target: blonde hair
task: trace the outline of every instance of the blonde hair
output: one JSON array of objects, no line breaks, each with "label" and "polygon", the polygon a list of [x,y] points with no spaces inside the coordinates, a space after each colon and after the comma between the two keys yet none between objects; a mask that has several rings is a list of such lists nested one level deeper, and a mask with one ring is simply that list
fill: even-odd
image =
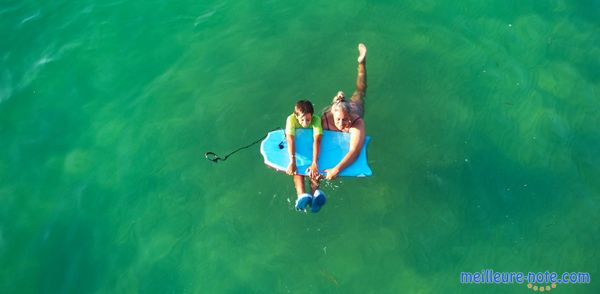
[{"label": "blonde hair", "polygon": [[346,101],[344,93],[345,92],[339,91],[338,92],[332,99],[332,104],[328,106],[323,110],[323,114],[325,114],[328,112],[337,112],[341,111],[347,114],[351,114],[352,113],[352,109],[349,102]]},{"label": "blonde hair", "polygon": [[331,105],[330,110],[333,114],[333,112],[338,112],[340,111],[346,114],[351,114],[351,108],[349,103],[345,101],[338,101],[340,102],[336,102]]}]

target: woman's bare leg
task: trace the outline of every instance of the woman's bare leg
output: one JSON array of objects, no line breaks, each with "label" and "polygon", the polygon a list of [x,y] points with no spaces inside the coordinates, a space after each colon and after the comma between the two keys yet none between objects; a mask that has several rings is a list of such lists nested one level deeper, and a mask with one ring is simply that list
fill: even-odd
[{"label": "woman's bare leg", "polygon": [[366,94],[367,85],[366,60],[366,56],[367,50],[366,46],[361,42],[358,46],[359,56],[357,60],[358,62],[357,76],[356,85],[356,89],[351,97],[351,102],[355,103],[362,108],[364,108],[364,99],[363,99]]}]

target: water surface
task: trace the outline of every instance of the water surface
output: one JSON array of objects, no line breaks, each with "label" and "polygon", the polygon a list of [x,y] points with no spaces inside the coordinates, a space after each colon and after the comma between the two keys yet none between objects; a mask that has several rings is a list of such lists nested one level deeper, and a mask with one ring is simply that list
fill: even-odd
[{"label": "water surface", "polygon": [[[595,277],[599,277],[600,145],[600,47],[599,1],[383,1],[352,1],[342,4],[325,1],[144,1],[62,1],[43,3],[36,1],[6,1],[0,7],[0,198],[0,293],[345,293],[528,293],[527,285],[460,285],[460,271],[563,271],[589,272],[593,282],[588,285],[557,285],[556,293],[598,293]],[[275,127],[282,127],[296,100],[308,98],[321,110],[338,90],[353,92],[358,42],[368,44],[367,133],[374,138],[367,154],[375,176],[368,178],[344,178],[323,185],[330,202],[316,216],[293,211],[294,191],[290,177],[266,168],[256,146],[215,165],[203,158],[206,150],[222,154],[256,140]]]}]

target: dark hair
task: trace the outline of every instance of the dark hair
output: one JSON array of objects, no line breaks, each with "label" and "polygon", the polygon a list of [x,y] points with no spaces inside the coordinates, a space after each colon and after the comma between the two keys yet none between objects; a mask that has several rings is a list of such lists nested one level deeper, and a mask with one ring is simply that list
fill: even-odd
[{"label": "dark hair", "polygon": [[297,114],[310,114],[312,115],[314,111],[313,106],[311,102],[307,100],[300,100],[296,102],[294,112]]}]

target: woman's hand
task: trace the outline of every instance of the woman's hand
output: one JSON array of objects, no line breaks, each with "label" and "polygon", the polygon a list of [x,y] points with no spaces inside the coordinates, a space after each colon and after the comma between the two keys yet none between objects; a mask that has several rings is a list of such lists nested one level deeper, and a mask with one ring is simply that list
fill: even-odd
[{"label": "woman's hand", "polygon": [[306,172],[310,177],[310,178],[314,179],[318,179],[320,176],[319,171],[318,173],[318,168],[317,164],[313,162],[307,169]]},{"label": "woman's hand", "polygon": [[326,174],[325,179],[330,180],[331,180],[335,179],[338,175],[340,171],[339,170],[337,167],[333,167],[335,168],[327,169],[325,170]]},{"label": "woman's hand", "polygon": [[287,169],[286,173],[289,175],[295,175],[297,172],[297,168],[295,160],[293,161],[291,161]]}]

